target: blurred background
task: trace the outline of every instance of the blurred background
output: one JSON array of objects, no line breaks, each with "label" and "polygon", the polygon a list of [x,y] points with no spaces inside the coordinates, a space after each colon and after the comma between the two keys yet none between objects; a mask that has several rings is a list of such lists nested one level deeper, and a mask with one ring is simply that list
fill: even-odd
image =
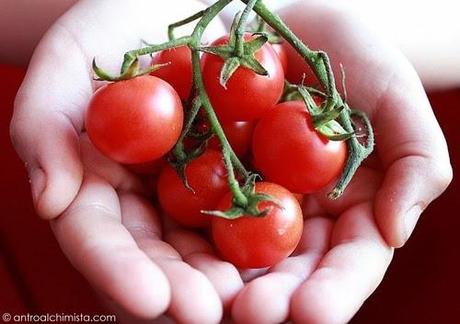
[{"label": "blurred background", "polygon": [[[11,313],[60,313],[109,314],[98,301],[97,297],[82,276],[73,269],[60,250],[46,222],[38,219],[33,210],[26,171],[11,146],[9,136],[9,122],[12,114],[14,97],[26,70],[9,66],[0,66],[0,159],[1,163],[0,176],[0,302],[0,313],[7,311]],[[460,265],[460,184],[454,176],[454,181],[446,192],[427,209],[408,244],[396,252],[394,260],[383,282],[354,318],[351,323],[460,323],[460,305],[458,301]],[[430,93],[430,100],[448,141],[455,174],[460,167],[460,88],[449,91]]]}]

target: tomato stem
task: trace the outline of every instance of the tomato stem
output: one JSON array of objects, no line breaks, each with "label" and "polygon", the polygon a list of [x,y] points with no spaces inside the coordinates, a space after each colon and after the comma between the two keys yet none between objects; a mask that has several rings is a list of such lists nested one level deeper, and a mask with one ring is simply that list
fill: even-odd
[{"label": "tomato stem", "polygon": [[249,173],[244,167],[234,152],[229,143],[219,122],[205,89],[202,74],[200,55],[199,50],[201,38],[204,31],[207,26],[217,14],[231,2],[231,0],[220,0],[210,7],[208,9],[196,26],[192,34],[192,39],[189,45],[192,51],[193,80],[197,96],[199,96],[201,103],[206,112],[213,131],[221,143],[225,165],[227,169],[229,185],[236,203],[240,206],[247,206],[248,202],[247,198],[241,189],[234,172],[234,164],[241,176],[245,178],[249,177]]},{"label": "tomato stem", "polygon": [[236,48],[236,56],[241,58],[244,54],[244,36],[246,25],[249,15],[253,10],[254,7],[258,0],[249,0],[246,7],[243,12],[238,22],[238,24],[235,31],[236,39],[235,50]]},{"label": "tomato stem", "polygon": [[174,154],[179,161],[186,159],[187,155],[184,148],[184,140],[190,131],[194,121],[201,107],[201,101],[199,97],[196,97],[193,101],[192,106],[187,115],[186,122],[183,130],[178,140],[178,141],[173,150]]},{"label": "tomato stem", "polygon": [[124,58],[121,69],[121,74],[124,74],[137,59],[140,56],[152,54],[160,51],[175,48],[182,46],[187,45],[191,42],[191,36],[184,36],[186,37],[177,38],[161,44],[155,44],[149,45],[140,49],[132,50],[124,54]]},{"label": "tomato stem", "polygon": [[341,123],[343,124],[345,129],[350,132],[354,132],[353,122],[352,117],[356,117],[362,121],[366,130],[365,139],[366,143],[364,145],[360,142],[356,133],[347,141],[349,149],[348,161],[340,179],[333,190],[327,195],[331,199],[336,199],[341,196],[352,179],[358,168],[361,164],[372,152],[374,147],[375,141],[373,129],[370,121],[366,114],[358,110],[353,110],[348,107],[348,105],[345,105],[345,111],[340,116]]},{"label": "tomato stem", "polygon": [[175,39],[174,32],[176,28],[183,26],[192,22],[202,17],[206,12],[206,10],[203,10],[198,12],[193,15],[182,20],[169,25],[168,28],[168,37],[170,41]]}]

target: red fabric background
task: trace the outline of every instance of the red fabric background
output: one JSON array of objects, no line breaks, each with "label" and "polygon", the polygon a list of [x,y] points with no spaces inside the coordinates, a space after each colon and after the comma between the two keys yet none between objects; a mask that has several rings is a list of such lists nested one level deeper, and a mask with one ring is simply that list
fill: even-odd
[{"label": "red fabric background", "polygon": [[[82,313],[89,314],[105,312],[88,284],[71,266],[60,251],[46,222],[40,220],[34,215],[26,174],[10,143],[8,132],[8,126],[12,111],[14,96],[25,73],[19,69],[0,66],[0,159],[2,167],[0,171],[0,268],[0,312],[23,313],[27,311],[35,313],[52,312]],[[457,295],[460,288],[460,259],[457,251],[460,246],[460,216],[460,183],[455,179],[448,191],[425,212],[412,238],[406,247],[396,252],[395,258],[382,284],[351,322],[356,323],[451,323],[460,320],[460,306]],[[435,111],[448,139],[455,172],[460,166],[460,134],[458,130],[460,123],[460,90],[434,94],[430,96]]]}]

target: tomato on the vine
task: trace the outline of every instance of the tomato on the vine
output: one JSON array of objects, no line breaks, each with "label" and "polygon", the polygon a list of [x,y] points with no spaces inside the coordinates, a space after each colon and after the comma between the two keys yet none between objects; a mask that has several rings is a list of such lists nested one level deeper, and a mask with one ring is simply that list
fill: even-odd
[{"label": "tomato on the vine", "polygon": [[[270,75],[266,76],[258,75],[253,71],[245,67],[240,66],[230,78],[225,88],[220,84],[219,79],[224,62],[222,58],[213,54],[205,53],[202,58],[203,66],[203,78],[206,90],[213,106],[219,118],[223,121],[248,121],[255,120],[260,118],[277,103],[282,95],[284,86],[284,71],[277,54],[269,43],[265,43],[255,54],[255,57]],[[211,46],[216,46],[223,45],[228,43],[228,36],[224,36],[215,41]],[[245,34],[245,40],[251,39],[255,36]]]},{"label": "tomato on the vine", "polygon": [[170,84],[178,93],[181,99],[185,101],[189,98],[193,84],[193,80],[191,55],[191,50],[186,46],[179,47],[162,51],[153,57],[151,64],[153,65],[160,64],[165,64],[169,63],[169,65],[164,66],[152,72],[151,75],[159,77]]},{"label": "tomato on the vine", "polygon": [[156,77],[150,76],[142,76],[127,80],[115,82],[102,87],[95,92],[89,104],[85,122],[86,130],[93,144],[103,153],[114,160],[126,164],[132,164],[141,163],[157,159],[166,154],[176,143],[180,135],[183,124],[183,108],[179,97],[174,89],[166,82]]},{"label": "tomato on the vine", "polygon": [[203,214],[201,211],[206,210],[214,210],[217,203],[228,190],[227,177],[227,172],[223,160],[222,153],[208,148],[205,153],[188,164],[185,170],[185,174],[192,191],[186,188],[176,172],[170,165],[166,165],[163,169],[159,177],[157,190],[159,202],[165,213],[180,224],[185,226],[194,227],[203,227],[209,225],[212,216]]},{"label": "tomato on the vine", "polygon": [[331,141],[316,131],[313,126],[311,118],[303,102],[299,101],[293,101],[280,104],[261,120],[256,127],[253,138],[253,152],[255,164],[266,180],[278,183],[293,192],[300,193],[310,193],[315,192],[323,188],[340,174],[343,169],[347,156],[347,148],[345,142]]},{"label": "tomato on the vine", "polygon": [[[255,123],[251,122],[223,122],[221,125],[229,142],[235,153],[239,158],[243,158],[247,155],[250,150],[252,143],[252,137],[255,126]],[[209,143],[209,147],[220,150],[220,143],[216,136],[213,136]]]},{"label": "tomato on the vine", "polygon": [[[303,228],[303,220],[301,208],[296,198],[286,189],[274,183],[261,182],[256,184],[255,191],[269,195],[276,199],[277,203],[266,201],[260,202],[258,206],[260,210],[269,209],[268,214],[263,217],[243,216],[234,220],[229,220],[218,217],[212,217],[212,235],[215,244],[222,257],[240,268],[260,268],[274,265],[290,255],[295,249],[301,237]],[[230,207],[232,195],[228,193],[217,206],[217,210],[226,210]]]}]

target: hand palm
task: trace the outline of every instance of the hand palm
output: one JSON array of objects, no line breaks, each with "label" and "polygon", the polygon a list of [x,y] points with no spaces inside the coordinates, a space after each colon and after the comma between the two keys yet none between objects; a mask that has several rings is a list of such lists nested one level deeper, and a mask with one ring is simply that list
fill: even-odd
[{"label": "hand palm", "polygon": [[[377,130],[378,152],[371,162],[360,170],[345,196],[337,201],[327,201],[322,193],[309,197],[305,212],[307,218],[301,243],[295,254],[269,270],[243,273],[247,283],[232,265],[218,259],[207,242],[195,233],[170,226],[163,234],[158,216],[142,195],[142,183],[127,170],[97,153],[82,132],[84,110],[94,89],[89,64],[94,55],[107,68],[117,69],[124,51],[137,47],[141,38],[152,41],[164,32],[151,26],[163,26],[190,13],[191,8],[181,8],[175,12],[176,17],[161,17],[161,8],[157,8],[141,20],[136,6],[110,4],[110,11],[104,1],[97,5],[83,1],[63,17],[47,35],[37,50],[17,101],[12,134],[19,152],[29,165],[37,211],[51,220],[54,232],[68,258],[96,287],[134,314],[149,317],[156,316],[168,309],[171,315],[182,322],[216,322],[222,315],[222,306],[229,307],[234,298],[231,315],[237,320],[252,322],[282,322],[290,316],[300,322],[339,322],[348,320],[379,283],[391,259],[393,246],[401,246],[405,238],[401,213],[410,207],[403,203],[428,204],[448,182],[449,174],[432,174],[428,179],[437,187],[430,191],[413,187],[419,174],[434,164],[445,166],[448,160],[443,140],[418,79],[403,58],[345,19],[335,12],[313,5],[304,5],[304,16],[290,14],[290,24],[312,47],[326,49],[336,67],[341,60],[346,70],[351,104],[368,112]],[[123,14],[126,23],[121,27],[114,23]],[[213,38],[221,33],[220,26],[215,26]],[[412,113],[416,120],[404,127]],[[30,121],[32,106],[37,117]],[[146,8],[154,6],[146,0]],[[78,23],[84,16],[85,24]]]}]

